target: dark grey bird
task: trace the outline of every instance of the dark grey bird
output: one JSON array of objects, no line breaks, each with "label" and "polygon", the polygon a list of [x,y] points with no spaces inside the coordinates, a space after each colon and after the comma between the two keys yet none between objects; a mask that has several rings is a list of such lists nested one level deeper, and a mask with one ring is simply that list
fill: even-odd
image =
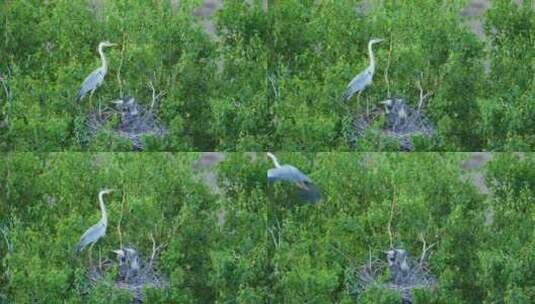
[{"label": "dark grey bird", "polygon": [[384,41],[384,39],[371,39],[368,44],[369,60],[370,61],[369,65],[366,69],[355,76],[347,86],[346,90],[342,96],[342,100],[346,101],[350,99],[355,93],[359,93],[363,91],[367,87],[372,84],[373,77],[375,70],[375,60],[372,48],[373,44],[378,43]]},{"label": "dark grey bird", "polygon": [[138,275],[140,268],[140,264],[139,257],[137,251],[132,248],[127,247],[123,249],[113,250],[113,251],[117,256],[119,267],[119,276],[121,280],[128,281]]},{"label": "dark grey bird", "polygon": [[321,199],[321,195],[320,191],[310,178],[295,167],[291,165],[286,164],[281,166],[276,157],[272,153],[268,152],[267,155],[273,162],[275,168],[269,169],[267,173],[268,181],[270,182],[281,181],[285,181],[294,182],[297,186],[299,190],[299,197],[306,201],[312,202],[316,202]]},{"label": "dark grey bird", "polygon": [[87,76],[81,85],[78,92],[76,96],[76,101],[82,100],[85,95],[89,92],[93,94],[96,89],[102,84],[107,73],[108,67],[107,60],[103,51],[103,47],[109,47],[117,45],[108,41],[104,41],[99,44],[98,49],[101,59],[103,65],[92,72],[92,73]]},{"label": "dark grey bird", "polygon": [[81,237],[79,241],[76,246],[76,253],[78,253],[84,249],[87,245],[96,243],[99,239],[105,235],[107,226],[107,213],[106,208],[103,201],[103,195],[111,192],[115,190],[110,189],[106,189],[99,192],[99,199],[100,207],[102,215],[101,219],[94,225],[87,230]]},{"label": "dark grey bird", "polygon": [[134,98],[130,96],[123,98],[113,102],[117,110],[121,115],[121,122],[124,124],[130,124],[133,122],[140,116],[141,112],[140,106],[136,103]]},{"label": "dark grey bird", "polygon": [[405,101],[401,98],[393,97],[381,102],[385,108],[385,114],[386,118],[385,122],[386,126],[394,131],[399,131],[402,126],[404,125],[407,120],[407,113]]},{"label": "dark grey bird", "polygon": [[407,255],[407,251],[403,249],[394,249],[396,248],[385,251],[387,258],[387,262],[389,267],[391,280],[395,283],[401,285],[407,277],[410,269],[408,264]]}]

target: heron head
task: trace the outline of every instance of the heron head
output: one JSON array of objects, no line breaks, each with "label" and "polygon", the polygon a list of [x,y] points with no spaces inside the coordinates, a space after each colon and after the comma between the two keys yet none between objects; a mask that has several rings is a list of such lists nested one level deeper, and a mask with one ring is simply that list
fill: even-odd
[{"label": "heron head", "polygon": [[372,44],[379,43],[384,41],[384,39],[380,38],[373,38],[370,40],[370,44]]},{"label": "heron head", "polygon": [[102,41],[99,46],[104,47],[109,47],[116,46],[117,44],[109,42],[110,41]]},{"label": "heron head", "polygon": [[116,190],[113,189],[105,189],[100,192],[103,196],[103,194],[107,194],[112,192]]},{"label": "heron head", "polygon": [[387,114],[390,113],[394,105],[394,100],[390,98],[385,100],[380,102],[380,103],[384,105],[385,109],[385,111]]}]

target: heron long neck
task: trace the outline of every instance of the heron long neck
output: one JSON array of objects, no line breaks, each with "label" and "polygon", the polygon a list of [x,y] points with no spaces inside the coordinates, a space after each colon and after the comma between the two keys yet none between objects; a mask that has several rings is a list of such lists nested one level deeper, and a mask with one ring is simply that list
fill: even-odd
[{"label": "heron long neck", "polygon": [[102,64],[102,68],[105,70],[107,70],[107,60],[105,55],[103,51],[103,45],[99,45],[99,49],[98,50],[101,58]]},{"label": "heron long neck", "polygon": [[375,61],[373,53],[372,46],[373,44],[371,40],[368,45],[369,56],[370,64],[369,66],[372,71],[375,69]]},{"label": "heron long neck", "polygon": [[103,201],[103,197],[104,193],[102,192],[100,193],[99,194],[99,199],[100,207],[102,215],[102,219],[101,219],[103,223],[107,225],[107,213],[106,208]]},{"label": "heron long neck", "polygon": [[271,158],[273,163],[276,168],[280,168],[281,166],[274,154],[268,152],[267,155]]}]

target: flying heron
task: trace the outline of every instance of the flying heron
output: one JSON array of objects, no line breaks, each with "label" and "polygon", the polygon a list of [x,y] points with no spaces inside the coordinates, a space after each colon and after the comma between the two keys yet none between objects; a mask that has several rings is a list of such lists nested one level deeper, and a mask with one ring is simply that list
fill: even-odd
[{"label": "flying heron", "polygon": [[108,67],[107,60],[103,51],[103,47],[109,47],[117,45],[108,41],[104,41],[99,43],[98,50],[102,62],[102,66],[93,71],[92,73],[87,76],[81,85],[78,92],[76,96],[76,101],[80,101],[89,91],[92,97],[92,95],[97,88],[102,84],[107,73]]},{"label": "flying heron", "polygon": [[102,215],[101,219],[94,225],[87,230],[81,237],[76,247],[76,253],[81,252],[87,245],[96,243],[99,239],[105,235],[107,226],[107,214],[105,206],[103,200],[103,195],[115,191],[112,189],[107,189],[99,192],[99,199],[100,207]]},{"label": "flying heron", "polygon": [[369,65],[366,69],[355,76],[347,86],[346,90],[342,97],[343,101],[347,101],[356,93],[360,93],[367,87],[372,84],[373,77],[375,70],[375,60],[372,48],[373,44],[382,42],[385,39],[379,39],[375,38],[370,40],[368,44],[369,60],[370,61]]},{"label": "flying heron", "polygon": [[269,169],[267,173],[268,180],[269,182],[280,181],[278,180],[285,181],[294,182],[300,190],[299,194],[301,198],[307,201],[313,202],[317,202],[321,198],[321,194],[310,178],[295,167],[291,165],[286,164],[281,166],[276,157],[272,153],[268,152],[267,155],[272,161],[275,168]]}]

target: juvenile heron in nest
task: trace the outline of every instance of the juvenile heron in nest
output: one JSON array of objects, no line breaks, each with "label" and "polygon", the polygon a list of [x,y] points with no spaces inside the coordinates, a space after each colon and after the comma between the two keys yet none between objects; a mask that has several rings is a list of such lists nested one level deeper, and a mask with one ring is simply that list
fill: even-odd
[{"label": "juvenile heron in nest", "polygon": [[277,158],[272,153],[268,152],[267,155],[272,161],[275,168],[269,169],[267,173],[268,180],[269,182],[280,181],[285,181],[294,182],[300,190],[299,194],[301,198],[307,201],[313,202],[317,202],[321,198],[321,194],[310,178],[295,167],[291,165],[286,164],[280,165]]},{"label": "juvenile heron in nest", "polygon": [[113,251],[117,256],[118,261],[119,265],[119,275],[121,279],[127,280],[132,277],[137,275],[140,269],[139,255],[138,255],[137,251],[132,248],[127,247],[123,249],[113,250]]},{"label": "juvenile heron in nest", "polygon": [[399,283],[406,278],[410,270],[407,259],[407,251],[403,249],[391,249],[386,251],[388,266],[390,270],[390,274],[391,278],[395,283]]},{"label": "juvenile heron in nest", "polygon": [[138,104],[136,103],[134,98],[130,96],[126,97],[127,98],[116,100],[118,101],[111,101],[117,106],[115,106],[117,110],[121,115],[121,121],[124,123],[132,123],[140,114],[140,108]]},{"label": "juvenile heron in nest", "polygon": [[372,84],[373,77],[375,70],[375,60],[372,48],[373,44],[378,43],[384,41],[384,39],[371,39],[368,44],[369,60],[370,62],[368,67],[363,71],[354,77],[348,85],[342,97],[343,100],[346,101],[350,99],[355,93],[359,93],[363,91],[367,87]]},{"label": "juvenile heron in nest", "polygon": [[392,128],[393,131],[397,131],[405,122],[407,118],[407,114],[405,101],[401,98],[390,98],[382,102],[381,103],[385,106],[386,122],[388,127]]},{"label": "juvenile heron in nest", "polygon": [[78,253],[84,249],[88,245],[92,245],[105,235],[107,226],[107,215],[106,208],[103,201],[103,195],[115,191],[112,189],[107,189],[99,192],[99,199],[100,207],[102,215],[101,219],[94,225],[87,230],[81,237],[76,247],[76,253]]},{"label": "juvenile heron in nest", "polygon": [[108,67],[107,60],[103,51],[103,47],[109,47],[117,45],[108,41],[104,41],[99,44],[98,49],[102,62],[102,66],[93,71],[92,73],[87,76],[81,85],[78,92],[76,96],[76,101],[80,101],[89,91],[92,97],[92,95],[97,88],[102,84],[107,73]]}]

